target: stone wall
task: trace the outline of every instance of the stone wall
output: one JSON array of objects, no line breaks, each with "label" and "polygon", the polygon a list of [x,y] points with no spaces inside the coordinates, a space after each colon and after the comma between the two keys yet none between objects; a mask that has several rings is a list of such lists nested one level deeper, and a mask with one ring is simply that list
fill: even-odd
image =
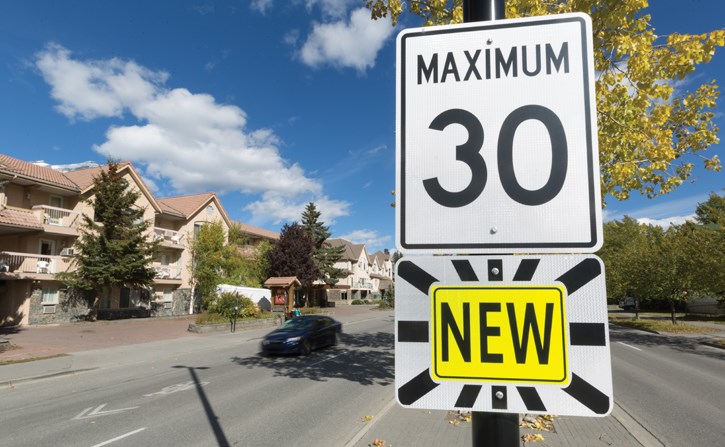
[{"label": "stone wall", "polygon": [[[60,289],[58,304],[52,305],[45,305],[41,303],[42,297],[42,287],[32,287],[30,299],[29,325],[35,325],[56,324],[87,320],[91,309],[89,302],[81,297],[71,297],[68,290]],[[164,302],[158,301],[152,301],[137,308],[127,308],[99,309],[98,319],[107,320],[152,317],[169,317],[187,315],[189,311],[190,297],[190,289],[179,289],[174,291],[170,306],[166,306]]]},{"label": "stone wall", "polygon": [[155,301],[151,302],[151,316],[156,317],[163,317],[187,315],[189,312],[189,307],[191,299],[191,290],[187,288],[179,288],[173,292],[172,299],[170,306],[166,303],[161,301]]},{"label": "stone wall", "polygon": [[29,317],[28,321],[29,325],[37,325],[65,323],[82,320],[86,320],[90,311],[90,308],[87,302],[80,299],[69,299],[68,290],[59,290],[59,296],[58,303],[53,305],[42,304],[42,288],[38,287],[32,287],[31,292],[29,309]]}]

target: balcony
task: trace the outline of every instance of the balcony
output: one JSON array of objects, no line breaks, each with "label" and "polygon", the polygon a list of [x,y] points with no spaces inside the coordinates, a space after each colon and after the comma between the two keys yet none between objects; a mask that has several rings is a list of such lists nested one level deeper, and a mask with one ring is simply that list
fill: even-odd
[{"label": "balcony", "polygon": [[156,272],[156,278],[157,282],[169,281],[174,282],[182,281],[181,280],[182,269],[179,267],[171,265],[164,265],[160,263],[153,263],[152,266]]},{"label": "balcony", "polygon": [[0,273],[4,276],[9,274],[19,278],[30,278],[47,279],[49,275],[68,271],[71,264],[71,258],[67,257],[4,251],[0,253]]},{"label": "balcony", "polygon": [[153,239],[161,241],[161,245],[166,247],[175,248],[184,248],[182,241],[184,237],[184,233],[164,228],[154,227],[152,235]]},{"label": "balcony", "polygon": [[368,281],[364,279],[358,279],[358,280],[354,282],[352,288],[359,289],[373,289],[373,287],[372,282]]},{"label": "balcony", "polygon": [[77,236],[79,235],[78,228],[82,220],[81,218],[82,214],[72,210],[44,205],[37,205],[32,207],[33,212],[38,216],[43,225],[46,232]]}]

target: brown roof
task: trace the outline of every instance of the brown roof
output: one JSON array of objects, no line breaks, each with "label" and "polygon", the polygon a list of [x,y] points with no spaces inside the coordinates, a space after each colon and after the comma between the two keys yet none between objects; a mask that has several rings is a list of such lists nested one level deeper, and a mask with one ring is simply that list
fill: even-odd
[{"label": "brown roof", "polygon": [[342,246],[346,249],[342,255],[341,260],[350,261],[358,261],[363,250],[364,250],[365,246],[364,244],[354,244],[344,239],[340,238],[327,239],[326,243],[333,247],[338,247]]},{"label": "brown roof", "polygon": [[256,227],[238,222],[233,222],[233,224],[240,228],[242,232],[263,238],[275,240],[279,240],[280,234],[275,232]]},{"label": "brown roof", "polygon": [[0,224],[24,228],[39,230],[43,230],[43,226],[39,222],[37,218],[33,212],[14,208],[6,208],[1,210],[0,211]]},{"label": "brown roof", "polygon": [[194,214],[215,196],[215,193],[211,192],[197,194],[157,199],[163,210],[175,211],[188,218]]},{"label": "brown roof", "polygon": [[266,287],[270,287],[277,286],[287,287],[293,284],[300,286],[301,284],[299,280],[294,276],[288,277],[271,277],[267,279],[263,285]]},{"label": "brown roof", "polygon": [[[93,186],[95,178],[99,176],[102,171],[107,168],[107,165],[94,167],[84,168],[66,172],[64,175],[78,185],[83,192]],[[130,164],[130,162],[119,162],[118,165],[119,171],[123,168]]]},{"label": "brown roof", "polygon": [[8,174],[21,176],[56,186],[76,191],[80,188],[63,173],[50,168],[41,166],[28,162],[16,159],[6,155],[0,154],[0,173],[4,173]]},{"label": "brown roof", "polygon": [[378,251],[371,255],[370,256],[370,262],[372,263],[374,259],[377,259],[378,263],[379,266],[383,266],[384,262],[390,259],[390,255],[382,251]]}]

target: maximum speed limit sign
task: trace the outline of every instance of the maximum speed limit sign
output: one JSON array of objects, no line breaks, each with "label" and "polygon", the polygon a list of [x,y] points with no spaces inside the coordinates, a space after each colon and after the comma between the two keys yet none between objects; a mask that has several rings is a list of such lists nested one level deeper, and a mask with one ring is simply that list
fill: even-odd
[{"label": "maximum speed limit sign", "polygon": [[602,231],[591,25],[589,16],[579,13],[405,30],[397,38],[397,123],[396,245],[404,253],[586,253],[598,251],[602,243]]}]

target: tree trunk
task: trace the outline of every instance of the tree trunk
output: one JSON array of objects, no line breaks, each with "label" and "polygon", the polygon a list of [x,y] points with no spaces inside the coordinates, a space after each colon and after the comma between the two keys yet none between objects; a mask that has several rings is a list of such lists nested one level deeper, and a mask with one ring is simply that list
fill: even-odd
[{"label": "tree trunk", "polygon": [[88,317],[89,316],[90,321],[96,321],[97,319],[98,311],[100,304],[100,298],[96,292]]},{"label": "tree trunk", "polygon": [[671,320],[673,325],[675,325],[677,324],[675,312],[675,300],[670,300],[671,314]]},{"label": "tree trunk", "polygon": [[637,299],[635,299],[635,320],[639,320],[639,310],[640,312],[639,300]]}]

